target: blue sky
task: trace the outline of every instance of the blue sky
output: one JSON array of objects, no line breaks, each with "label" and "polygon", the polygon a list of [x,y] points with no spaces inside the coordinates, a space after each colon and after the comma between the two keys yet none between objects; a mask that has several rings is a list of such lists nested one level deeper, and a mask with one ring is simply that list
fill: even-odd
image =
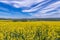
[{"label": "blue sky", "polygon": [[0,18],[60,18],[60,0],[0,0]]}]

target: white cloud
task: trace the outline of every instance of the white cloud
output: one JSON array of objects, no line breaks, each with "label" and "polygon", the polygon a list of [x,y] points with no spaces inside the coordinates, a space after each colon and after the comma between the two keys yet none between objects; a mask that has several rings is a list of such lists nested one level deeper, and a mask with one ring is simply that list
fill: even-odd
[{"label": "white cloud", "polygon": [[59,6],[60,6],[60,1],[56,2],[52,4],[51,4],[44,9],[47,9],[55,8]]},{"label": "white cloud", "polygon": [[57,3],[54,3],[50,5],[42,10],[41,9],[41,13],[47,14],[46,13],[53,10],[57,10],[58,12],[57,8],[60,7],[60,2],[55,2]]},{"label": "white cloud", "polygon": [[[43,7],[40,7],[41,5],[46,3],[52,0],[46,1],[47,0],[43,0],[44,2],[39,4],[39,5],[36,6],[28,10],[23,10],[23,12],[32,12],[38,10],[38,9]],[[42,2],[41,0],[40,2]]]},{"label": "white cloud", "polygon": [[[60,16],[60,9],[57,7],[60,7],[60,1],[58,1],[54,3],[49,5],[46,7],[42,9],[34,14],[33,11],[35,11],[42,7],[43,6],[39,7],[39,6],[45,3],[42,3],[35,7],[31,9],[27,10],[23,10],[23,12],[29,12],[27,13],[32,12],[30,15],[33,15],[31,16],[39,18],[43,18],[56,17],[60,17],[59,14]],[[51,11],[53,12],[50,13],[46,13],[50,11]],[[55,10],[57,11],[52,11]],[[55,14],[56,14],[56,15],[55,16]]]},{"label": "white cloud", "polygon": [[[60,5],[60,1],[56,2],[52,4],[51,4],[45,8],[43,9],[42,9],[34,14],[33,13],[30,15],[37,17],[45,17],[43,18],[49,17],[47,18],[52,17],[59,17],[60,14],[60,7],[59,9]],[[49,11],[52,11],[51,14]],[[55,10],[57,11],[53,11],[51,10]],[[49,13],[47,13],[48,11]],[[56,13],[57,15],[55,15]],[[26,12],[27,12],[27,11],[26,10]],[[58,15],[58,14],[59,14],[59,15]]]}]

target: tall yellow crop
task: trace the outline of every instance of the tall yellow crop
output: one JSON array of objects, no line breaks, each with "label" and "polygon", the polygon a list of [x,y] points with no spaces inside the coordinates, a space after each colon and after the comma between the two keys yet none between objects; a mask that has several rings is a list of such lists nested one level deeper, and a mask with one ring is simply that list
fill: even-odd
[{"label": "tall yellow crop", "polygon": [[41,21],[37,22],[0,22],[0,40],[60,40],[60,22],[59,21],[55,22],[56,21]]}]

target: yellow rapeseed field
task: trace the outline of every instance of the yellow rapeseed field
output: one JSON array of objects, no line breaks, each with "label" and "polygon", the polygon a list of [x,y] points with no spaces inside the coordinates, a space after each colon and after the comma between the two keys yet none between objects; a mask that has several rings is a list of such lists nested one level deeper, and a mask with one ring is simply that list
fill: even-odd
[{"label": "yellow rapeseed field", "polygon": [[0,22],[0,40],[60,40],[60,21],[39,21],[37,22]]}]

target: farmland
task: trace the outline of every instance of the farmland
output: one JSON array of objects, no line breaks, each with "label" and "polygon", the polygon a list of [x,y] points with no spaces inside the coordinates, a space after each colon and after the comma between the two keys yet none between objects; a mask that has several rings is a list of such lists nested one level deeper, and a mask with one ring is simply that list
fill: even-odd
[{"label": "farmland", "polygon": [[60,40],[60,21],[44,21],[30,22],[13,22],[9,21],[11,22],[0,22],[0,40]]}]

